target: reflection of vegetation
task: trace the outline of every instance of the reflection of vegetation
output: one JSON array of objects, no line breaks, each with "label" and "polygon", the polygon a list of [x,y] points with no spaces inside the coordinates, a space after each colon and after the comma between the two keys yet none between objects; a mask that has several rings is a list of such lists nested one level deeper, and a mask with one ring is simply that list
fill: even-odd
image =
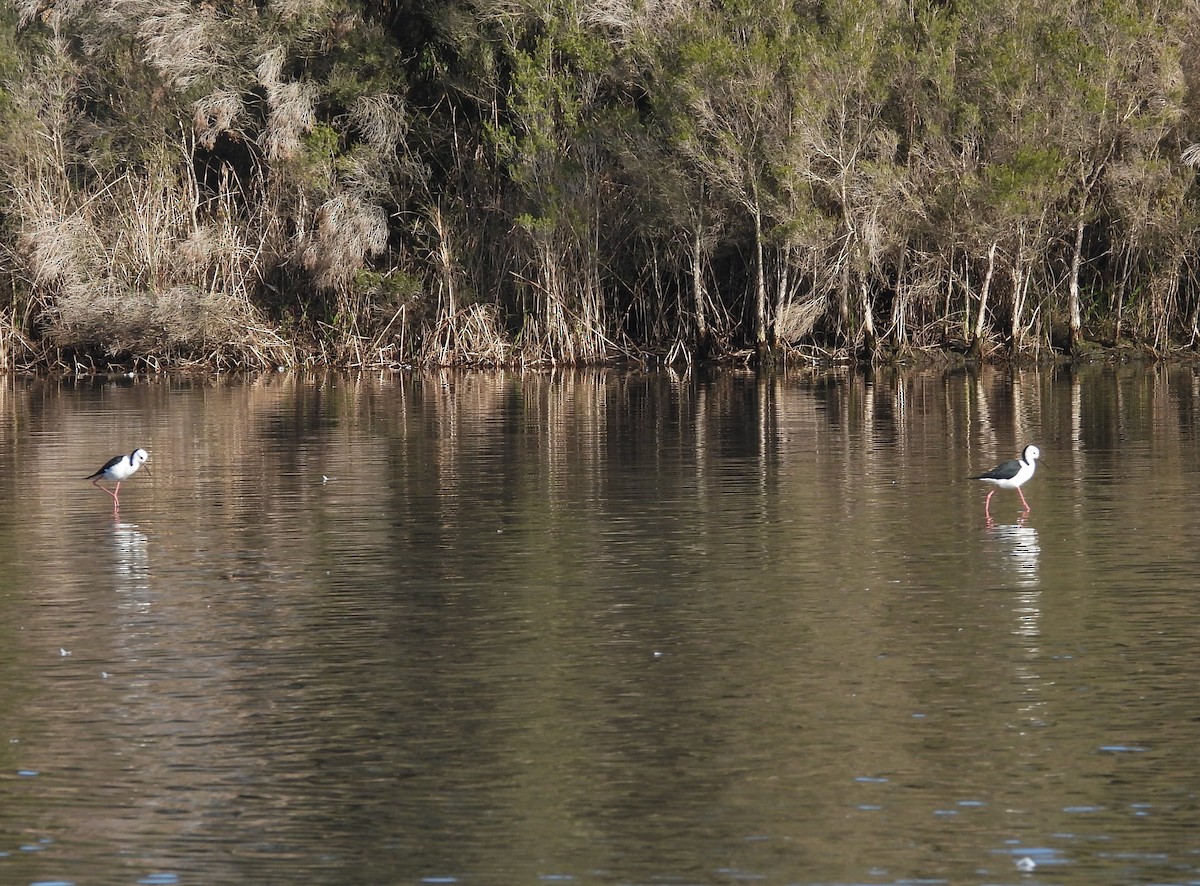
[{"label": "reflection of vegetation", "polygon": [[22,0],[0,14],[0,99],[6,286],[0,317],[0,357],[8,365],[132,362],[217,365],[590,362],[647,351],[678,360],[724,352],[894,353],[961,340],[976,353],[1083,349],[1086,339],[1140,342],[1160,349],[1200,342],[1196,215],[1188,122],[1200,108],[1192,80],[1200,27],[1182,0],[1143,9],[1138,3],[888,4],[623,3],[445,0],[405,5],[377,0],[247,3],[133,0],[104,4]]}]

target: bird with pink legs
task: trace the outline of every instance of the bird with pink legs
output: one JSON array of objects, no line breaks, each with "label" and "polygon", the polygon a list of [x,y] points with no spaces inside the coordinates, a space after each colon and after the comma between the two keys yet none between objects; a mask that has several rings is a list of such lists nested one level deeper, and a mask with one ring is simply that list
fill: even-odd
[{"label": "bird with pink legs", "polygon": [[[991,484],[1001,489],[1015,489],[1020,497],[1026,513],[1031,510],[1020,487],[1034,475],[1037,461],[1040,456],[1040,449],[1035,445],[1030,444],[1025,447],[1020,457],[1005,462],[983,473],[968,478]],[[985,501],[985,514],[990,518],[990,501],[996,490],[990,490]]]},{"label": "bird with pink legs", "polygon": [[[101,489],[111,496],[114,502],[114,508],[119,507],[119,491],[121,482],[127,479],[139,470],[148,461],[148,454],[145,449],[138,448],[129,454],[112,458],[93,474],[83,479],[91,480],[94,486]],[[116,483],[115,488],[111,490],[106,487],[100,485],[101,479]]]}]

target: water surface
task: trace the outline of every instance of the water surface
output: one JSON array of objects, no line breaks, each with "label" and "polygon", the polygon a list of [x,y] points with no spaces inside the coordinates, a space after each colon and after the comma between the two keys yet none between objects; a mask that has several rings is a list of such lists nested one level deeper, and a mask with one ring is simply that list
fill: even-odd
[{"label": "water surface", "polygon": [[[1090,367],[1074,372],[713,374],[466,374],[75,381],[8,379],[0,390],[0,490],[0,883],[132,883],[790,884],[1200,882],[1200,655],[1199,378],[1191,368]],[[985,488],[964,478],[1017,454],[1030,441],[1044,453],[1023,514],[1016,493],[998,491],[985,518]],[[150,470],[122,484],[120,509],[81,478],[136,445],[151,451]]]}]

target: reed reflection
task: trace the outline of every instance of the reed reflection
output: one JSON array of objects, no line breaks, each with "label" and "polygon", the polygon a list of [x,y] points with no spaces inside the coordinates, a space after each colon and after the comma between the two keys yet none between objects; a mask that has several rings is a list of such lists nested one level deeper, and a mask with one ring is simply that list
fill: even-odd
[{"label": "reed reflection", "polygon": [[[10,655],[8,723],[26,724],[12,767],[67,772],[80,789],[4,804],[0,826],[25,827],[34,809],[56,838],[87,826],[100,833],[92,869],[115,881],[114,858],[177,871],[182,857],[204,882],[262,880],[228,861],[257,855],[273,882],[317,884],[436,875],[483,882],[529,881],[549,869],[577,879],[605,867],[619,880],[718,879],[713,845],[744,847],[740,867],[774,881],[858,882],[870,873],[858,863],[795,866],[769,849],[788,840],[869,847],[872,865],[919,871],[931,843],[913,840],[913,822],[923,822],[968,879],[1009,822],[1033,835],[1061,825],[1063,793],[1093,791],[1086,753],[1043,725],[1077,736],[1144,734],[1186,758],[1194,634],[1185,627],[1196,571],[1184,537],[1200,466],[1194,431],[1200,388],[1191,375],[1089,369],[1066,379],[1057,369],[973,372],[617,373],[454,373],[261,379],[254,384],[121,388],[88,398],[82,388],[47,396],[13,427],[12,508],[0,524],[19,569],[4,598],[12,648],[75,650],[48,670]],[[152,428],[156,471],[114,521],[78,481],[78,437],[130,438],[135,421]],[[985,523],[970,474],[1010,457],[1032,439],[1050,456],[1030,485],[1030,515],[1009,490]],[[1178,740],[1152,723],[1125,730],[1129,678],[1149,662],[1177,679]],[[845,800],[847,784],[875,772],[882,802],[868,813]],[[1139,772],[1138,801],[1175,796],[1177,776]],[[1101,824],[1073,822],[1088,840],[1122,843]],[[1029,790],[1031,771],[1054,773],[1051,790]],[[958,796],[981,799],[940,814]]]}]

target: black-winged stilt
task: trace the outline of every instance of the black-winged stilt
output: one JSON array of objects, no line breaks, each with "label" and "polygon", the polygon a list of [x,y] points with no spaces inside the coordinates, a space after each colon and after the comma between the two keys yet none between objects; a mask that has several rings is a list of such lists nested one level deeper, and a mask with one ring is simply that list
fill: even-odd
[{"label": "black-winged stilt", "polygon": [[[1035,445],[1030,444],[1025,447],[1020,458],[1007,461],[983,473],[968,478],[992,484],[1001,489],[1016,489],[1027,512],[1031,509],[1024,497],[1020,487],[1034,475],[1037,460],[1040,456],[1040,449]],[[985,512],[988,512],[991,497],[996,490],[992,489],[988,494],[985,504]]]},{"label": "black-winged stilt", "polygon": [[[148,454],[144,449],[138,448],[129,454],[112,458],[96,472],[83,479],[92,480],[93,484],[107,493],[113,498],[115,506],[119,504],[119,491],[120,483],[127,479],[141,468],[148,459]],[[116,481],[115,489],[111,490],[99,485],[101,480]]]}]

